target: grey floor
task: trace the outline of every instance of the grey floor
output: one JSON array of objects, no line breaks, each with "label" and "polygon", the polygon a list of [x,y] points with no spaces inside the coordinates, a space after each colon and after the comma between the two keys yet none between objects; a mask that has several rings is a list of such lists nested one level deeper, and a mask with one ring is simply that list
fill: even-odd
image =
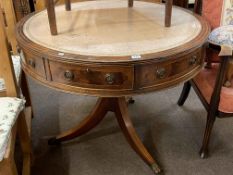
[{"label": "grey floor", "polygon": [[[113,114],[109,113],[102,123],[91,132],[77,139],[57,147],[51,147],[47,145],[47,138],[73,126],[89,113],[96,101],[96,97],[80,96],[63,93],[49,89],[30,80],[30,86],[34,108],[35,115],[32,126],[32,135],[35,158],[34,165],[32,169],[32,175],[154,175],[150,169],[135,153],[127,143],[118,126]],[[187,101],[183,107],[177,107],[176,102],[180,93],[182,86],[163,91],[134,97],[137,103],[129,106],[129,110],[137,131],[147,148],[162,167],[166,175],[233,175],[233,118],[225,119],[217,119],[212,136],[210,147],[210,157],[204,160],[200,159],[198,153],[200,146],[205,125],[206,113],[195,93],[192,91]]]}]

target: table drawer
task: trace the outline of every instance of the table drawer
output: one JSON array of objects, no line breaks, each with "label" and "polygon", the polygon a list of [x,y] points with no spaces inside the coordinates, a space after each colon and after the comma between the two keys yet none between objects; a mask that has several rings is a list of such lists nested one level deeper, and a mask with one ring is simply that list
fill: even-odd
[{"label": "table drawer", "polygon": [[25,61],[27,65],[29,68],[30,69],[35,73],[40,76],[45,77],[46,77],[45,69],[44,65],[44,61],[43,58],[36,55],[25,53],[24,52]]},{"label": "table drawer", "polygon": [[173,81],[177,78],[179,78],[197,67],[201,67],[200,66],[203,62],[202,50],[201,48],[193,52],[179,58],[173,59],[176,61],[168,61],[157,63],[153,63],[141,65],[137,66],[136,71],[136,87],[138,88],[147,87],[155,85],[159,85],[165,82]]},{"label": "table drawer", "polygon": [[132,89],[133,85],[133,80],[134,70],[132,66],[122,66],[92,65],[81,65],[77,64],[61,63],[55,61],[51,61],[49,62],[50,68],[52,81],[67,84],[74,86],[85,87],[89,88],[110,89]]}]

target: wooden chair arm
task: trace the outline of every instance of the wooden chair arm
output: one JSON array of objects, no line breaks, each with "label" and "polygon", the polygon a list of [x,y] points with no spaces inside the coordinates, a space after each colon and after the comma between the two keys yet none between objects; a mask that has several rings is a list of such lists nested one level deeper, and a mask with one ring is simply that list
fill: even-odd
[{"label": "wooden chair arm", "polygon": [[[47,10],[49,23],[51,35],[57,35],[58,33],[56,20],[55,7],[56,3],[60,0],[44,0]],[[165,22],[165,27],[169,27],[171,26],[171,22],[172,10],[173,0],[166,0],[165,7],[165,19],[164,24]],[[65,0],[65,3],[66,11],[70,11],[71,9],[71,1],[69,0]],[[131,8],[133,7],[134,1],[135,0],[128,0],[128,7]]]},{"label": "wooden chair arm", "polygon": [[222,45],[221,48],[221,50],[219,54],[220,57],[232,56],[232,48],[230,46],[226,45]]},{"label": "wooden chair arm", "polygon": [[201,15],[202,10],[201,9],[202,5],[202,1],[200,0],[195,0],[194,7],[194,12],[200,15]]}]

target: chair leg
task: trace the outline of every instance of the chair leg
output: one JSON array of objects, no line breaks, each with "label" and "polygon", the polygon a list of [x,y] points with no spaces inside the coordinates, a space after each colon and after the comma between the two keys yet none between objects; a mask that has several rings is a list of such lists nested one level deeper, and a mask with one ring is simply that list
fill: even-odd
[{"label": "chair leg", "polygon": [[23,154],[23,171],[22,175],[30,175],[31,159],[32,155],[31,144],[29,132],[26,120],[25,113],[23,112],[21,112],[18,119],[18,130],[17,130],[19,137],[22,150]]},{"label": "chair leg", "polygon": [[203,140],[202,145],[200,152],[201,159],[202,158],[207,158],[208,154],[208,147],[210,139],[211,133],[216,117],[214,112],[210,111],[209,110],[207,117],[206,127]]},{"label": "chair leg", "polygon": [[208,147],[211,133],[216,117],[216,113],[218,110],[219,103],[220,99],[220,95],[223,83],[224,83],[224,79],[226,72],[228,60],[232,57],[230,56],[225,56],[221,58],[221,63],[218,72],[215,85],[214,88],[211,98],[208,111],[206,127],[203,140],[202,146],[200,152],[201,158],[206,158],[208,153]]},{"label": "chair leg", "polygon": [[0,174],[3,175],[18,175],[18,173],[14,159],[7,159],[3,160],[0,164]]},{"label": "chair leg", "polygon": [[177,103],[179,106],[182,106],[186,100],[189,94],[191,88],[191,84],[188,80],[188,82],[185,82],[183,88],[182,92]]},{"label": "chair leg", "polygon": [[29,88],[27,79],[24,70],[23,72],[22,70],[21,81],[20,88],[21,86],[22,93],[26,100],[26,102],[25,106],[27,107],[31,107],[32,111],[32,119],[34,116],[33,108],[31,100],[31,96]]},{"label": "chair leg", "polygon": [[66,11],[70,11],[71,9],[71,4],[70,0],[65,0],[65,3]]},{"label": "chair leg", "polygon": [[51,35],[56,35],[58,34],[57,29],[56,18],[55,9],[55,5],[53,0],[45,0],[45,2],[47,9],[49,23]]},{"label": "chair leg", "polygon": [[135,0],[128,0],[128,7],[133,7],[134,1]]},{"label": "chair leg", "polygon": [[173,0],[166,0],[165,5],[165,27],[170,27],[171,25],[172,11]]}]

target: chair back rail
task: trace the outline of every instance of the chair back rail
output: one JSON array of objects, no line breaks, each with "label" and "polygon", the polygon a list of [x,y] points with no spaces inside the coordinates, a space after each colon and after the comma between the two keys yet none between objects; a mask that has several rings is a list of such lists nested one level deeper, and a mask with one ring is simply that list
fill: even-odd
[{"label": "chair back rail", "polygon": [[18,93],[15,74],[13,68],[12,60],[10,55],[8,42],[7,41],[7,36],[6,36],[4,20],[3,13],[2,9],[0,7],[0,36],[1,40],[0,55],[0,78],[3,78],[5,82],[6,90],[6,95],[12,97],[16,97]]},{"label": "chair back rail", "polygon": [[16,54],[17,52],[17,42],[15,36],[15,31],[16,17],[15,15],[13,1],[11,0],[0,0],[0,5],[3,10],[5,14],[5,18],[7,29],[7,36],[10,44],[12,48],[13,53]]},{"label": "chair back rail", "polygon": [[14,10],[16,18],[16,21],[18,21],[31,12],[30,4],[29,1],[31,0],[13,0]]},{"label": "chair back rail", "polygon": [[[18,174],[14,158],[15,143],[16,137],[16,133],[18,135],[23,155],[23,162],[22,171],[21,175],[30,175],[30,169],[32,150],[31,152],[30,131],[29,133],[30,127],[30,122],[27,123],[26,119],[31,119],[31,113],[28,108],[27,108],[20,112],[18,116],[13,117],[17,117],[15,122],[12,127],[10,131],[10,137],[9,137],[6,151],[4,153],[4,158],[0,162],[0,174],[9,175],[18,175]],[[0,78],[4,79],[6,90],[5,96],[10,97],[19,97],[19,86],[17,86],[16,78],[13,65],[12,60],[10,53],[9,44],[8,44],[6,31],[4,20],[3,11],[0,7],[0,41],[1,45],[0,50]]]},{"label": "chair back rail", "polygon": [[4,14],[4,18],[6,29],[6,31],[9,43],[14,54],[17,54],[18,52],[18,47],[15,35],[15,26],[17,22],[18,21],[27,14],[29,14],[30,13],[29,0],[0,0],[0,9],[1,7],[3,11],[5,15]]}]

